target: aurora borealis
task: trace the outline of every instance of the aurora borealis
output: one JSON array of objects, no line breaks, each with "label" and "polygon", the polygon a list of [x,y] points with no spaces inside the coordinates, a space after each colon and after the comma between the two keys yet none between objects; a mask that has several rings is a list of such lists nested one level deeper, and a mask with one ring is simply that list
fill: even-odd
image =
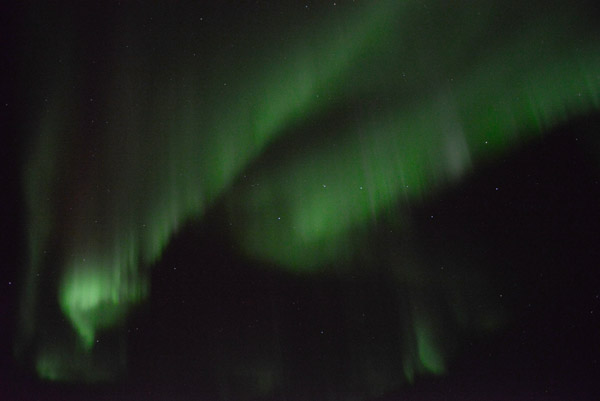
[{"label": "aurora borealis", "polygon": [[[460,189],[511,156],[543,142],[548,133],[600,111],[600,30],[590,2],[457,2],[387,0],[374,2],[224,2],[63,4],[60,8],[42,3],[19,6],[19,88],[23,101],[23,156],[19,158],[26,254],[19,272],[14,357],[42,383],[114,383],[144,370],[144,362],[171,360],[166,356],[129,356],[142,318],[171,328],[146,336],[148,344],[166,343],[150,353],[189,353],[187,374],[218,399],[370,399],[426,379],[446,376],[468,342],[500,334],[515,317],[510,305],[498,303],[504,283],[531,279],[528,273],[515,272],[508,280],[511,262],[489,256],[498,239],[484,229],[478,235],[454,227],[468,226],[468,216],[453,225],[428,209],[443,210]],[[455,210],[481,210],[481,204],[458,200]],[[586,151],[597,159],[597,142],[590,141]],[[170,321],[178,307],[186,311],[186,318]],[[495,197],[505,187],[490,183]],[[176,272],[188,278],[168,278]]]}]

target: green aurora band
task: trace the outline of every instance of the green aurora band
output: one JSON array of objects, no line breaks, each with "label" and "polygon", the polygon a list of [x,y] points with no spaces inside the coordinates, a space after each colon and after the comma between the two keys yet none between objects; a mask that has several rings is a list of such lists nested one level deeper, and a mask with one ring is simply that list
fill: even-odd
[{"label": "green aurora band", "polygon": [[[407,233],[409,204],[421,201],[463,178],[482,161],[489,160],[560,123],[600,108],[600,34],[584,6],[553,3],[534,12],[522,5],[491,2],[459,6],[433,2],[379,1],[344,5],[312,17],[309,30],[296,10],[276,34],[248,23],[228,32],[218,27],[199,28],[195,19],[183,17],[178,33],[143,34],[141,26],[152,10],[141,12],[130,4],[114,22],[113,65],[95,78],[104,86],[102,94],[87,96],[82,88],[100,91],[86,80],[85,51],[71,39],[82,26],[61,15],[48,23],[59,48],[39,50],[35,57],[43,67],[40,91],[47,99],[31,117],[37,132],[23,172],[28,211],[29,266],[23,289],[17,355],[30,351],[39,376],[53,380],[107,380],[119,375],[125,362],[123,356],[106,368],[94,360],[97,332],[122,326],[132,308],[150,296],[149,268],[159,260],[171,237],[189,220],[198,220],[218,201],[226,202],[234,236],[249,257],[295,274],[339,274],[357,258],[369,258],[360,248],[373,225],[382,222]],[[410,294],[422,313],[405,319],[401,378],[411,381],[416,374],[443,374],[446,368],[440,323],[424,299],[426,290]],[[47,319],[61,320],[61,315],[44,316],[40,305],[54,296],[68,324],[59,343],[39,337]],[[419,267],[402,260],[391,261],[398,286],[420,286]],[[41,282],[51,274],[59,274],[58,286],[49,289]],[[266,26],[277,25],[277,16],[267,16]],[[168,15],[164,4],[153,11]],[[490,28],[503,27],[498,33],[489,33]],[[205,32],[192,40],[194,31]]]}]

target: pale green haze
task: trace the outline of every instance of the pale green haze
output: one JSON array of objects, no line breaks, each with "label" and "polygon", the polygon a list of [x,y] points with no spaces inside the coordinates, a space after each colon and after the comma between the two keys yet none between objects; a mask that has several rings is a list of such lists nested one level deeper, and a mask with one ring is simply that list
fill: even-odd
[{"label": "pale green haze", "polygon": [[[410,208],[467,178],[480,165],[491,163],[555,126],[600,109],[600,26],[581,3],[480,1],[476,2],[394,1],[344,1],[334,7],[314,5],[310,15],[300,3],[295,11],[273,10],[257,18],[239,16],[231,22],[200,19],[201,12],[181,10],[168,2],[139,9],[130,1],[100,24],[105,31],[101,58],[86,43],[85,24],[59,12],[32,34],[36,101],[30,112],[31,138],[22,171],[27,211],[28,266],[22,291],[16,354],[34,365],[41,379],[65,381],[102,381],[116,379],[127,370],[125,344],[116,344],[109,359],[98,357],[98,333],[123,330],[132,311],[152,297],[150,273],[173,237],[190,221],[201,225],[208,210],[221,206],[237,250],[253,262],[302,279],[341,276],[359,267],[366,276],[375,260],[368,242],[373,226],[385,224],[398,232],[399,238],[410,238]],[[426,295],[433,284],[447,289],[439,297],[452,304],[452,318],[460,329],[487,332],[502,324],[502,311],[487,308],[483,316],[473,316],[463,306],[461,278],[441,284],[421,269],[416,251],[387,256],[387,268],[411,306],[400,327],[403,356],[390,382],[412,382],[418,375],[443,375],[455,335],[447,332]],[[373,378],[371,384],[379,393],[386,387]],[[37,12],[30,10],[32,26],[40,22]],[[167,30],[169,18],[177,21],[177,30]],[[268,394],[275,378],[260,387]],[[59,305],[53,313],[46,313],[44,305]],[[470,278],[484,286],[485,276]],[[41,334],[54,329],[54,337]]]}]

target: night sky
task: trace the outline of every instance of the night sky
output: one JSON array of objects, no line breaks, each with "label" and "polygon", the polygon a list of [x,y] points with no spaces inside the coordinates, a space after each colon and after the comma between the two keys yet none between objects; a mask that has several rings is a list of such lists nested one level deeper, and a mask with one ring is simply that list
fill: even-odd
[{"label": "night sky", "polygon": [[600,15],[589,1],[478,2],[386,1],[61,2],[59,6],[36,2],[0,6],[2,78],[0,101],[2,184],[2,268],[0,278],[0,399],[25,400],[596,400],[600,375],[600,207]]}]

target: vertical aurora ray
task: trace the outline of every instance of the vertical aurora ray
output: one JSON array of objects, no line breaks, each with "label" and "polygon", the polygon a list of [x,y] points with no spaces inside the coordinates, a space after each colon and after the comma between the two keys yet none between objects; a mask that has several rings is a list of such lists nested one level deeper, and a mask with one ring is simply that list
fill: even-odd
[{"label": "vertical aurora ray", "polygon": [[[117,22],[125,27],[123,36],[117,39],[131,44],[116,47],[116,69],[109,73],[103,70],[95,79],[106,81],[108,96],[85,99],[101,105],[91,111],[67,114],[69,100],[59,89],[70,86],[72,75],[49,71],[45,84],[54,83],[48,90],[53,96],[52,102],[63,105],[53,112],[45,109],[45,114],[62,123],[59,127],[41,123],[38,143],[26,166],[31,237],[30,248],[32,267],[23,302],[22,343],[27,344],[33,337],[32,317],[38,314],[34,301],[35,285],[43,265],[50,263],[38,256],[50,253],[59,272],[58,299],[62,311],[78,334],[82,352],[92,353],[97,331],[122,321],[129,309],[147,296],[149,288],[147,268],[159,258],[169,239],[186,220],[198,217],[241,171],[284,128],[326,106],[318,95],[343,96],[346,68],[366,58],[369,43],[375,42],[389,24],[387,12],[391,7],[384,4],[348,16],[331,26],[325,23],[318,33],[300,29],[301,41],[291,36],[261,38],[286,46],[277,53],[261,51],[242,61],[235,50],[217,51],[213,58],[174,65],[170,73],[163,75],[162,67],[146,62],[150,48],[129,24],[136,19],[132,14]],[[52,363],[43,362],[45,377],[62,378],[54,357]],[[231,47],[245,48],[247,37],[222,38],[218,32],[208,32],[218,40],[232,40]],[[93,369],[78,372],[84,380],[94,379]],[[147,85],[162,78],[163,82],[149,92]],[[53,183],[67,192],[53,195]],[[71,69],[84,68],[73,56]],[[228,59],[232,64],[223,70],[219,64]],[[53,163],[62,159],[57,166],[37,162],[43,159]],[[344,24],[353,28],[344,33],[338,29]],[[66,21],[66,29],[76,29],[71,21]],[[48,147],[45,143],[59,142],[62,146]],[[76,372],[67,368],[64,379]],[[36,184],[42,177],[47,189]],[[63,158],[70,147],[72,155]],[[57,367],[49,374],[49,366]]]},{"label": "vertical aurora ray", "polygon": [[[39,375],[52,380],[104,380],[117,373],[96,364],[98,333],[122,324],[133,306],[145,300],[150,292],[149,267],[160,258],[171,237],[189,220],[197,219],[220,198],[228,202],[234,234],[247,256],[294,273],[341,272],[357,258],[369,258],[370,249],[360,250],[372,226],[381,222],[405,232],[409,219],[408,207],[467,176],[473,167],[559,123],[600,108],[600,40],[577,26],[586,8],[571,7],[568,13],[544,13],[500,36],[491,48],[481,45],[489,27],[499,24],[492,2],[482,5],[482,14],[467,6],[450,10],[442,6],[386,1],[372,5],[348,6],[340,15],[326,14],[309,28],[281,28],[282,32],[222,32],[220,25],[205,32],[191,20],[182,22],[182,32],[160,40],[159,48],[173,57],[156,57],[150,39],[141,34],[143,18],[132,7],[116,20],[118,35],[109,46],[111,57],[93,85],[79,77],[98,72],[76,57],[81,50],[74,43],[64,69],[49,71],[43,80],[51,103],[36,117],[38,132],[23,174],[28,204],[30,261],[21,314],[21,348],[26,348],[36,341],[36,332],[75,330],[59,346],[41,341],[32,347]],[[441,329],[433,309],[422,306],[420,315],[407,318],[399,333],[405,343],[402,376],[410,382],[417,373],[443,374],[446,368]],[[396,259],[391,270],[399,286],[427,288],[419,266]],[[69,327],[45,320],[39,303],[57,301]],[[415,302],[426,306],[427,290],[412,291]],[[40,291],[39,277],[53,277],[57,283]],[[511,11],[515,20],[528,14],[518,7]],[[69,21],[67,31],[82,28]],[[189,39],[201,30],[204,39]],[[88,96],[86,89],[102,94]],[[453,286],[444,296],[452,297]]]}]

